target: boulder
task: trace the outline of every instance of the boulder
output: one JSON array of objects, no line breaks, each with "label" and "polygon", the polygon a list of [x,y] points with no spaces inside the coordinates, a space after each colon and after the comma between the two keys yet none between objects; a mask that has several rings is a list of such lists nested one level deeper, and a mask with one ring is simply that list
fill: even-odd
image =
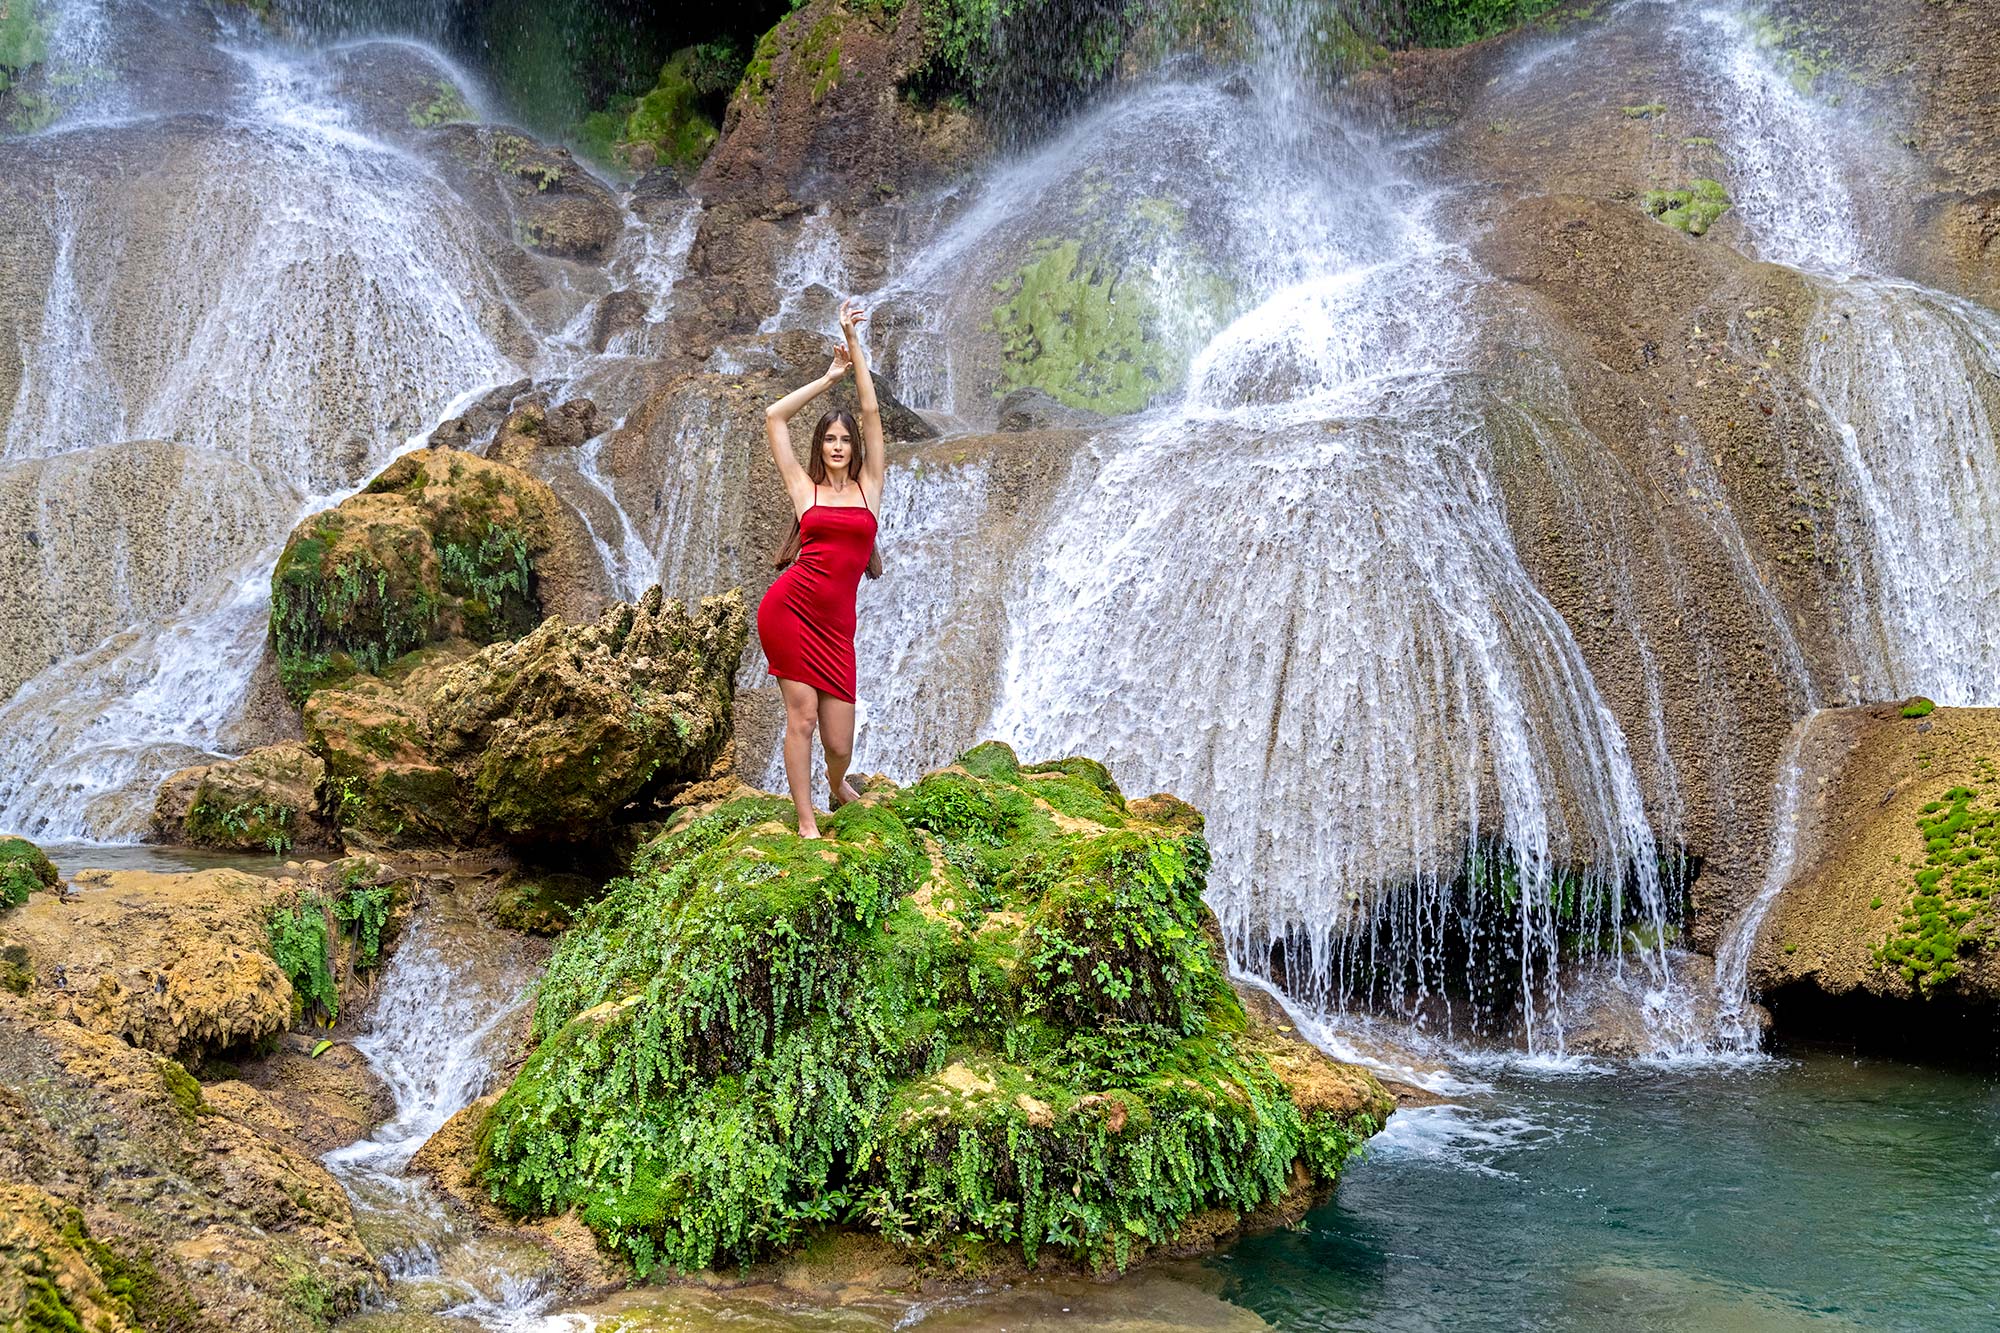
[{"label": "boulder", "polygon": [[25,1286],[50,1328],[174,1328],[196,1333],[311,1333],[381,1291],[385,1278],[361,1241],[346,1193],[316,1159],[261,1127],[272,1112],[257,1092],[237,1081],[201,1085],[179,1062],[51,1015],[28,999],[0,994],[0,1303]]},{"label": "boulder", "polygon": [[280,893],[273,881],[231,869],[179,874],[91,871],[78,875],[78,890],[63,901],[44,894],[0,919],[0,949],[22,950],[26,1001],[53,1017],[172,1058],[192,1058],[265,1040],[283,1031],[292,1017],[293,990],[273,956],[265,922]]},{"label": "boulder", "polygon": [[1821,712],[1804,737],[1796,868],[1769,910],[1750,958],[1751,987],[1765,996],[1779,1031],[1867,1036],[1870,1029],[1914,1045],[1969,1018],[1983,1034],[2000,1011],[2000,724],[2000,709],[1931,708],[1927,700]]},{"label": "boulder", "polygon": [[20,906],[28,902],[31,894],[40,889],[50,889],[59,887],[60,879],[57,869],[39,847],[22,837],[0,836],[0,909]]},{"label": "boulder", "polygon": [[653,588],[637,605],[617,603],[593,623],[575,627],[553,617],[524,639],[456,659],[443,650],[413,655],[384,677],[366,677],[315,692],[305,707],[309,743],[328,765],[329,814],[359,837],[381,843],[464,842],[482,834],[522,841],[574,841],[602,831],[624,806],[669,786],[700,780],[723,754],[731,736],[732,681],[748,632],[742,600],[736,593],[706,600],[693,613]]},{"label": "boulder", "polygon": [[822,841],[798,838],[785,799],[755,792],[683,813],[558,946],[539,995],[530,1060],[462,1147],[496,1199],[524,1215],[575,1214],[638,1267],[705,1268],[787,1249],[828,1228],[850,1198],[875,1200],[865,1214],[923,1253],[956,1252],[975,1236],[1019,1262],[1122,1267],[1149,1252],[1210,1245],[1244,1217],[1291,1218],[1331,1186],[1346,1159],[1389,1115],[1393,1100],[1370,1073],[1338,1064],[1243,1008],[1205,924],[1206,843],[1188,820],[1156,824],[1129,806],[1100,765],[1078,760],[1022,766],[1004,745],[984,744],[901,792],[884,783],[821,822]]},{"label": "boulder", "polygon": [[254,750],[236,759],[183,769],[169,776],[160,787],[152,822],[156,837],[184,845],[247,851],[267,850],[281,857],[295,848],[338,848],[337,830],[319,815],[321,786],[326,774],[325,764],[301,743],[286,743]]},{"label": "boulder", "polygon": [[485,450],[485,456],[512,467],[528,470],[537,451],[544,448],[576,448],[599,432],[600,424],[596,404],[587,398],[573,399],[552,408],[539,396],[521,404],[506,417]]},{"label": "boulder", "polygon": [[395,460],[359,494],[307,520],[294,531],[273,571],[271,631],[282,683],[296,703],[315,688],[358,671],[377,672],[406,653],[452,637],[487,643],[520,636],[550,613],[587,614],[595,600],[596,559],[586,531],[545,484],[510,467],[454,450],[418,450]]}]

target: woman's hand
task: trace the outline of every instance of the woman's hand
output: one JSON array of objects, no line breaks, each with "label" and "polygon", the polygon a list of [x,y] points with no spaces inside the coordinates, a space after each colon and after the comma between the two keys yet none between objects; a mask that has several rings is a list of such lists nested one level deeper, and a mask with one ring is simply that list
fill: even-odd
[{"label": "woman's hand", "polygon": [[825,377],[829,384],[837,382],[851,371],[853,362],[847,346],[838,346]]},{"label": "woman's hand", "polygon": [[858,337],[861,325],[867,320],[868,316],[860,301],[850,298],[843,301],[840,308],[839,321],[842,332],[845,338],[851,341]]}]

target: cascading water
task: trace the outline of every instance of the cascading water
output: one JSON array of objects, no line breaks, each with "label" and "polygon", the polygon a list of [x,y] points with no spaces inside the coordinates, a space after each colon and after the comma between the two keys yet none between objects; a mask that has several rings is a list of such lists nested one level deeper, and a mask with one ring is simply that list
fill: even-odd
[{"label": "cascading water", "polygon": [[[121,840],[140,836],[158,777],[228,744],[262,647],[269,572],[285,532],[367,478],[461,397],[520,373],[498,339],[525,324],[487,258],[481,223],[418,155],[365,133],[340,90],[342,51],[296,54],[248,46],[212,50],[219,123],[170,118],[48,129],[30,150],[59,166],[63,152],[125,154],[133,144],[171,144],[171,210],[125,175],[59,177],[45,197],[51,261],[36,336],[25,340],[17,387],[5,419],[0,469],[144,437],[173,441],[189,459],[156,502],[161,515],[208,502],[213,489],[256,512],[236,550],[218,551],[207,582],[178,591],[178,606],[134,603],[132,624],[88,651],[57,658],[0,709],[0,824],[44,837]],[[101,538],[135,547],[175,532],[135,525]]]},{"label": "cascading water", "polygon": [[1890,225],[1874,225],[1867,213],[1893,151],[1874,141],[1870,121],[1827,104],[1774,32],[1734,12],[1699,8],[1682,15],[1678,27],[1687,61],[1718,100],[1713,111],[1725,129],[1729,189],[1760,257],[1800,269],[1814,284],[1819,302],[1806,331],[1804,371],[1844,446],[1839,459],[1854,500],[1837,531],[1850,579],[1850,637],[1859,652],[1863,697],[1887,698],[1922,692],[1942,703],[1968,705],[2000,701],[2000,564],[1991,558],[2000,538],[2000,314],[1968,301],[1901,280],[1888,271]]},{"label": "cascading water", "polygon": [[537,1249],[487,1236],[435,1196],[424,1180],[404,1174],[413,1155],[451,1116],[488,1090],[510,1045],[537,968],[526,957],[495,946],[495,936],[453,895],[436,895],[388,965],[363,1035],[354,1044],[394,1094],[396,1113],[369,1137],[329,1153],[324,1160],[353,1200],[362,1234],[395,1283],[392,1299],[497,1328],[519,1328],[552,1299],[549,1260]]}]

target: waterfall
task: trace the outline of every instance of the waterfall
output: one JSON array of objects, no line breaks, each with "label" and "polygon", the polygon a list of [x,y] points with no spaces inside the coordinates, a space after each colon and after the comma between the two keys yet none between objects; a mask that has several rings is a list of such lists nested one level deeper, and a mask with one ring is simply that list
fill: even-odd
[{"label": "waterfall", "polygon": [[[91,451],[137,437],[172,441],[188,458],[156,521],[100,530],[135,570],[150,543],[178,540],[172,510],[211,502],[238,537],[233,549],[215,549],[204,583],[130,596],[132,620],[103,626],[96,646],[69,645],[0,707],[0,825],[47,838],[126,841],[143,833],[155,783],[170,770],[227,749],[263,645],[269,571],[291,526],[354,489],[469,393],[520,374],[500,338],[523,322],[487,257],[486,227],[419,156],[367,134],[338,86],[336,57],[231,46],[214,49],[213,121],[152,120],[46,131],[38,142],[125,155],[129,146],[169,145],[161,177],[57,172],[45,196],[50,272],[0,436],[0,483],[30,460],[115,458]],[[70,468],[75,493],[96,481],[96,466]],[[79,590],[58,581],[46,595],[74,599]]]}]

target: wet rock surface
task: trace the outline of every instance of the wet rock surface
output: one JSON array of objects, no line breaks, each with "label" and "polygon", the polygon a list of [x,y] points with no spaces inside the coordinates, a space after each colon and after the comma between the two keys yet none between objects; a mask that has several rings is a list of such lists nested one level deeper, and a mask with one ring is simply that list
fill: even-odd
[{"label": "wet rock surface", "polygon": [[326,775],[325,764],[302,744],[288,743],[254,750],[237,759],[184,769],[172,774],[162,785],[153,816],[153,829],[157,837],[184,845],[248,851],[263,850],[282,855],[293,849],[338,849],[337,830],[319,815],[320,791]]}]

